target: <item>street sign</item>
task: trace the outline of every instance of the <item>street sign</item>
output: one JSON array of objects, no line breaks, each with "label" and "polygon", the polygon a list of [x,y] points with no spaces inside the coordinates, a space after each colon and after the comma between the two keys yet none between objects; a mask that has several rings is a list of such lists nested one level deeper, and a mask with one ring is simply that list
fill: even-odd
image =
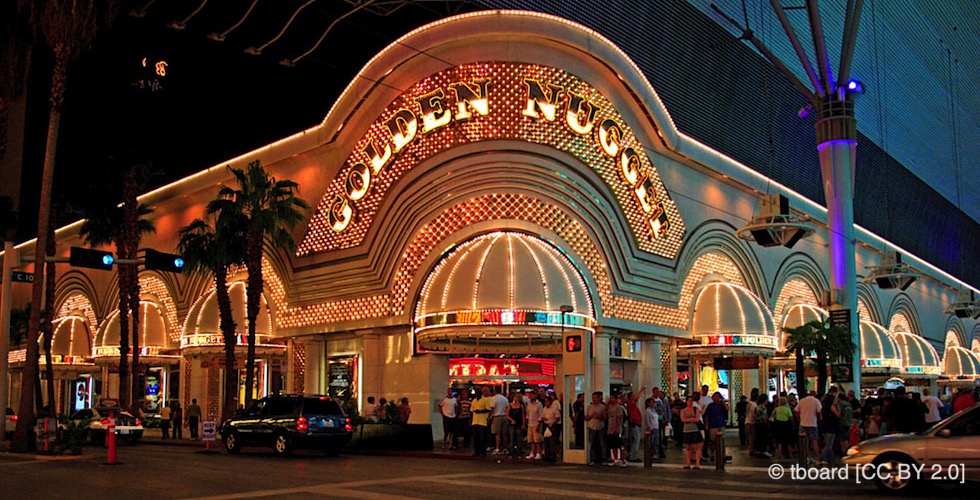
[{"label": "street sign", "polygon": [[33,283],[34,281],[34,274],[25,272],[17,271],[12,271],[11,278],[12,282]]},{"label": "street sign", "polygon": [[202,422],[202,441],[215,441],[216,439],[217,424],[215,420],[206,420]]},{"label": "street sign", "polygon": [[838,309],[829,311],[830,327],[838,327],[851,332],[851,309]]}]

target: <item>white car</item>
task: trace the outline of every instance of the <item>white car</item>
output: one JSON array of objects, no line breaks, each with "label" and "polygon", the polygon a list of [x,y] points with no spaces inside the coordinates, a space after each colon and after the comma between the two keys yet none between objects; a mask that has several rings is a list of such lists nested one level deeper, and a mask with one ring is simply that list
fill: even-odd
[{"label": "white car", "polygon": [[77,420],[92,419],[83,441],[104,446],[106,440],[106,436],[110,413],[115,414],[115,434],[118,439],[123,440],[130,444],[134,444],[142,438],[144,430],[141,420],[135,417],[127,411],[116,408],[98,408],[90,408],[77,411],[69,417],[69,420]]},{"label": "white car", "polygon": [[12,409],[8,407],[5,412],[5,429],[7,436],[7,440],[12,439],[17,421],[18,417],[17,416]]},{"label": "white car", "polygon": [[980,481],[980,403],[937,423],[921,433],[887,435],[862,442],[849,448],[842,462],[869,480],[873,478],[880,489],[891,492],[907,491],[921,481],[948,481],[960,483],[967,481]]}]

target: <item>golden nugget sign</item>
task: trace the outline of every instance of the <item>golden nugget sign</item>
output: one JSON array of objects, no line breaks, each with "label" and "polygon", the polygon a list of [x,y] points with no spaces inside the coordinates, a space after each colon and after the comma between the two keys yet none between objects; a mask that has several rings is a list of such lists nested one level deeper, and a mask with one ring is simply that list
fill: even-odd
[{"label": "golden nugget sign", "polygon": [[671,257],[676,254],[683,231],[683,223],[658,174],[638,141],[610,101],[587,83],[559,69],[513,63],[466,64],[435,75],[421,82],[393,102],[359,142],[318,207],[309,231],[299,249],[300,254],[354,246],[361,242],[388,189],[409,169],[428,157],[457,145],[493,139],[516,139],[552,146],[575,156],[602,176],[614,193],[637,235],[642,249]]}]

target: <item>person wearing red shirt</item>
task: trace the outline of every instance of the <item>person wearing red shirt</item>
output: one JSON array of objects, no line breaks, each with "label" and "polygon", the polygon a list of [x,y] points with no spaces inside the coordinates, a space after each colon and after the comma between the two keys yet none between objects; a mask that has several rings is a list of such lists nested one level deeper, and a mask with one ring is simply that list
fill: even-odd
[{"label": "person wearing red shirt", "polygon": [[953,414],[958,413],[972,406],[975,402],[972,389],[960,389],[959,394],[953,402]]}]

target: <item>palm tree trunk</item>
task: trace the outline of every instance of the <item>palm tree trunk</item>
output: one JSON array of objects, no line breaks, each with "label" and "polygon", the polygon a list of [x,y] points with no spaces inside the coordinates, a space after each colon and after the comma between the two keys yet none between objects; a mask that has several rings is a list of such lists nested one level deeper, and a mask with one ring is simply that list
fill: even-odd
[{"label": "palm tree trunk", "polygon": [[[134,260],[137,256],[140,242],[138,200],[138,187],[135,167],[130,166],[123,175],[122,195],[123,199],[123,234],[124,240],[120,243],[126,250],[127,258]],[[141,340],[140,333],[140,299],[139,268],[135,264],[128,273],[129,302],[128,306],[132,320],[132,385],[131,389],[133,410],[142,402],[143,390],[141,386],[140,349]]]},{"label": "palm tree trunk", "polygon": [[246,265],[248,273],[246,296],[247,296],[246,312],[248,331],[248,341],[246,367],[246,381],[245,408],[250,407],[253,397],[252,390],[254,382],[255,348],[255,334],[256,322],[261,303],[260,301],[263,288],[263,283],[261,265],[263,234],[261,230],[255,231],[250,231],[248,236]]},{"label": "palm tree trunk", "polygon": [[[46,262],[45,302],[43,311],[44,319],[41,326],[44,337],[45,354],[46,358],[47,398],[47,404],[49,408],[49,416],[53,417],[57,413],[55,395],[55,380],[52,355],[51,351],[54,331],[53,321],[55,313],[56,279],[55,262]],[[50,257],[56,256],[55,224],[51,223],[49,227],[48,240],[46,244],[46,254]]]},{"label": "palm tree trunk", "polygon": [[[34,380],[38,377],[39,363],[39,353],[38,336],[40,328],[42,294],[44,282],[44,250],[47,244],[56,150],[60,123],[60,106],[52,106],[49,116],[49,120],[40,195],[38,218],[37,239],[35,246],[34,275],[31,298],[31,311],[27,336],[26,356],[21,385],[21,394],[19,403],[18,418],[11,450],[17,452],[26,452],[29,448],[28,435],[29,428],[34,419],[33,409],[35,402]],[[59,75],[56,70],[55,79]]]},{"label": "palm tree trunk", "polygon": [[236,399],[238,387],[237,364],[235,349],[237,342],[236,327],[233,317],[231,303],[227,285],[227,268],[219,267],[214,273],[220,322],[220,329],[223,335],[225,355],[225,382],[222,421],[233,416],[236,411]]},{"label": "palm tree trunk", "polygon": [[[131,394],[129,371],[129,298],[130,294],[128,274],[132,270],[127,266],[119,266],[118,271],[119,307],[119,330],[120,334],[119,343],[119,387],[118,396],[120,408],[130,408],[130,392]],[[117,245],[117,253],[124,253],[122,245]]]},{"label": "palm tree trunk", "polygon": [[142,403],[144,392],[141,382],[141,376],[142,372],[140,364],[141,332],[140,313],[140,288],[138,280],[135,280],[137,272],[135,267],[130,275],[130,285],[131,289],[129,305],[132,322],[132,368],[131,372],[132,376],[132,401],[133,411],[136,412],[136,407]]},{"label": "palm tree trunk", "polygon": [[795,364],[797,383],[797,391],[798,397],[803,397],[808,392],[806,386],[805,358],[804,349],[798,348],[795,353]]}]

